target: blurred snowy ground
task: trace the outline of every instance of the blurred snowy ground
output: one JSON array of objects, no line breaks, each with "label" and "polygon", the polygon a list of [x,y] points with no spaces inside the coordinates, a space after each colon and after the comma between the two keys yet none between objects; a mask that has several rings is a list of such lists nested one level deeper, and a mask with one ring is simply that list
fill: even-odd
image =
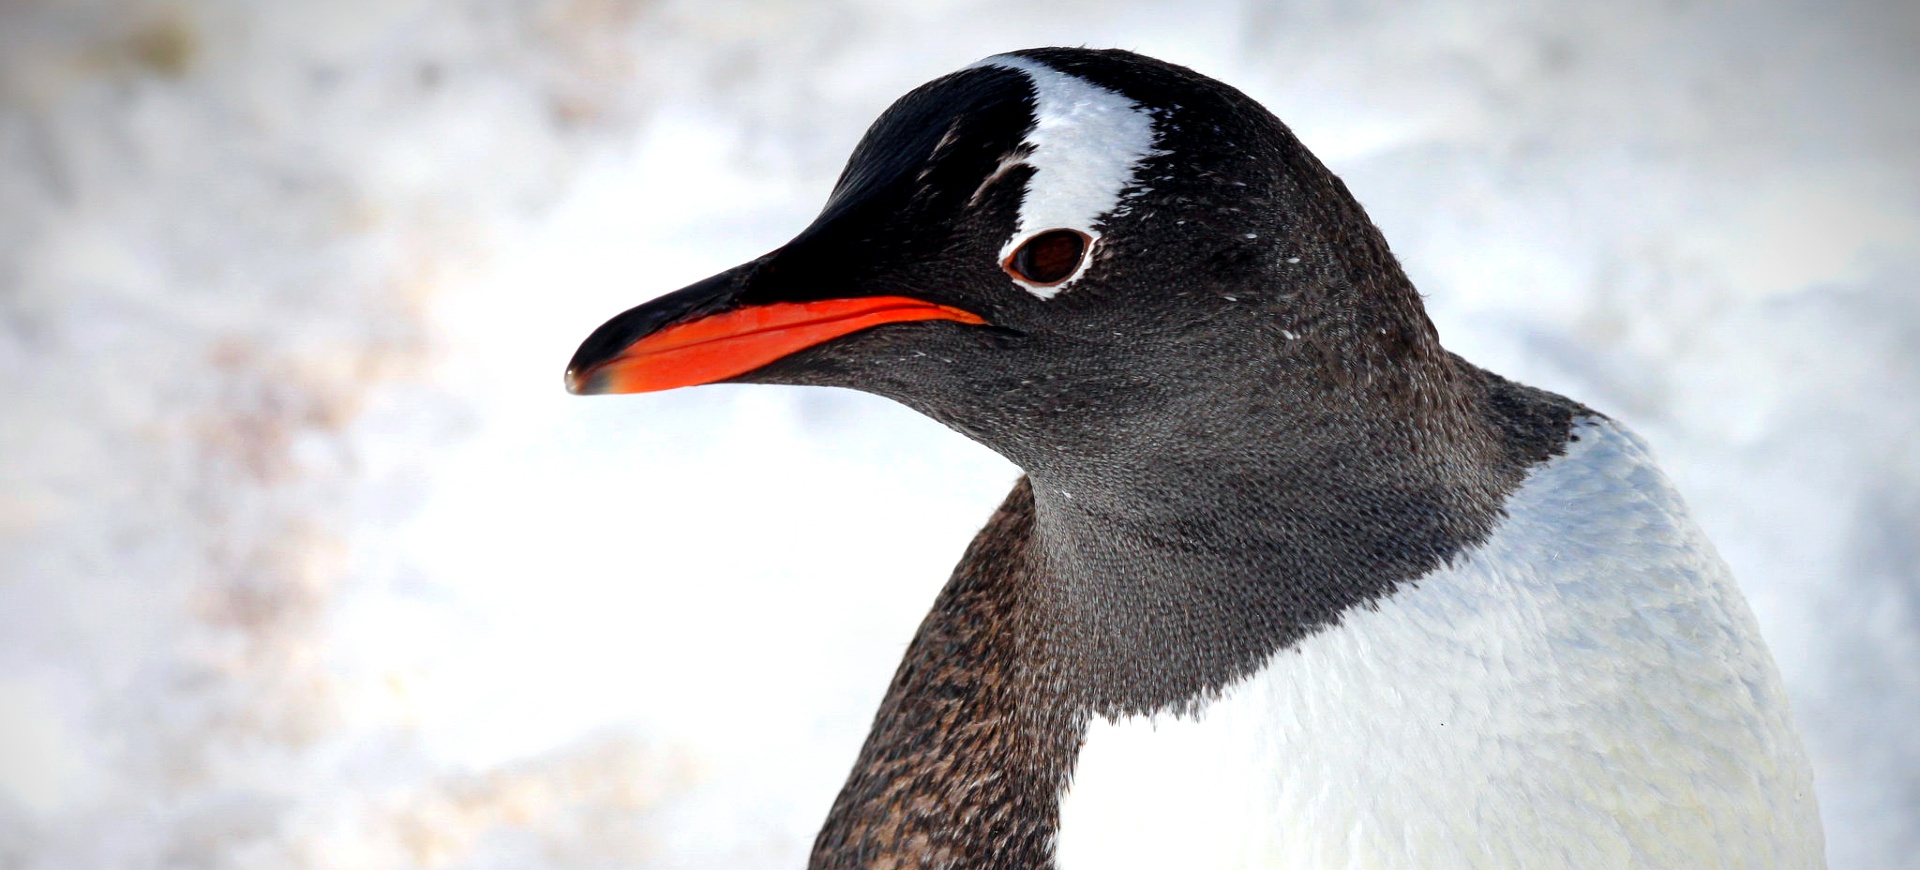
[{"label": "blurred snowy ground", "polygon": [[1345,178],[1389,233],[1451,348],[1497,371],[1580,398],[1646,433],[1743,580],[1789,681],[1816,764],[1835,868],[1907,868],[1920,848],[1920,146],[1920,6],[1891,3],[1448,3],[782,2],[375,0],[321,2],[5,0],[0,6],[0,818],[0,868],[797,868],[905,641],[964,544],[1016,474],[996,456],[898,407],[852,392],[738,386],[590,401],[563,395],[559,372],[579,338],[612,313],[774,247],[809,219],[864,125],[909,87],[996,51],[1041,44],[1114,45],[1192,65],[1259,97]]}]

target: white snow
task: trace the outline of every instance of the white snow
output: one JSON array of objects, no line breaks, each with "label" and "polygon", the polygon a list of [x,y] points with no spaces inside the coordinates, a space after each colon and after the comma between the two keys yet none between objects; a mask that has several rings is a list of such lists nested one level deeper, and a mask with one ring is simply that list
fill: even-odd
[{"label": "white snow", "polygon": [[1920,88],[1912,4],[1447,4],[1339,3],[685,2],[438,0],[274,5],[228,0],[37,0],[0,10],[0,842],[0,866],[25,870],[80,867],[799,867],[898,656],[949,567],[1016,475],[996,456],[905,410],[859,393],[731,386],[595,400],[565,395],[559,377],[577,342],[612,313],[774,248],[809,220],[864,126],[902,92],[987,54],[1044,44],[1122,46],[1199,68],[1259,98],[1342,176],[1388,233],[1451,348],[1495,371],[1587,401],[1644,434],[1745,588],[1784,674],[1813,757],[1834,868],[1905,868],[1920,843],[1920,407],[1920,119],[1902,100]]}]

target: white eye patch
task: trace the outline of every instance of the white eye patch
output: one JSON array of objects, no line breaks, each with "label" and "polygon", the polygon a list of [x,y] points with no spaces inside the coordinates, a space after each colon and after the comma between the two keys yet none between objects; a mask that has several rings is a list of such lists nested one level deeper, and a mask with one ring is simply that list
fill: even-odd
[{"label": "white eye patch", "polygon": [[1022,143],[991,176],[997,177],[1016,165],[1032,166],[1013,235],[998,254],[1002,263],[1032,236],[1055,229],[1073,229],[1088,236],[1089,253],[1070,277],[1045,287],[1014,277],[1030,292],[1042,299],[1050,299],[1078,279],[1092,261],[1091,248],[1101,235],[1094,224],[1115,211],[1125,191],[1133,186],[1137,169],[1144,160],[1159,153],[1154,147],[1156,140],[1152,111],[1123,95],[1024,57],[1000,55],[983,59],[968,68],[1001,67],[1025,73],[1035,88],[1035,123]]}]

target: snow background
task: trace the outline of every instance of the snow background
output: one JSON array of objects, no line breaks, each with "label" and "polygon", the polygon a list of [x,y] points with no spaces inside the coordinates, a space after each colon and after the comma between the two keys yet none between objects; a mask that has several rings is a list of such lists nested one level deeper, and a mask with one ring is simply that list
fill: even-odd
[{"label": "snow background", "polygon": [[1816,768],[1834,868],[1912,868],[1920,834],[1920,215],[1920,7],[1899,3],[1606,3],[1177,2],[510,0],[0,0],[0,868],[798,868],[897,658],[952,563],[1017,473],[995,455],[893,404],[849,391],[733,386],[590,401],[563,394],[559,372],[578,341],[610,314],[775,247],[809,220],[865,124],[909,88],[993,52],[1048,43],[1127,47],[1190,65],[1252,93],[1288,122],[1365,202],[1406,264],[1449,346],[1486,367],[1607,410],[1647,436],[1742,580],[1787,678]]}]

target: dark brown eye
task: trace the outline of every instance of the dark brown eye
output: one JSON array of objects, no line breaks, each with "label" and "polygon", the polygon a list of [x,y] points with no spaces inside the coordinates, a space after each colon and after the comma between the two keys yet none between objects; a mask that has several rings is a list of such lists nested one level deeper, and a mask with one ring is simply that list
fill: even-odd
[{"label": "dark brown eye", "polygon": [[1011,254],[1004,265],[1008,272],[1018,278],[1036,285],[1049,285],[1061,282],[1072,276],[1079,267],[1088,245],[1088,237],[1078,231],[1061,229],[1043,232],[1029,239]]}]

